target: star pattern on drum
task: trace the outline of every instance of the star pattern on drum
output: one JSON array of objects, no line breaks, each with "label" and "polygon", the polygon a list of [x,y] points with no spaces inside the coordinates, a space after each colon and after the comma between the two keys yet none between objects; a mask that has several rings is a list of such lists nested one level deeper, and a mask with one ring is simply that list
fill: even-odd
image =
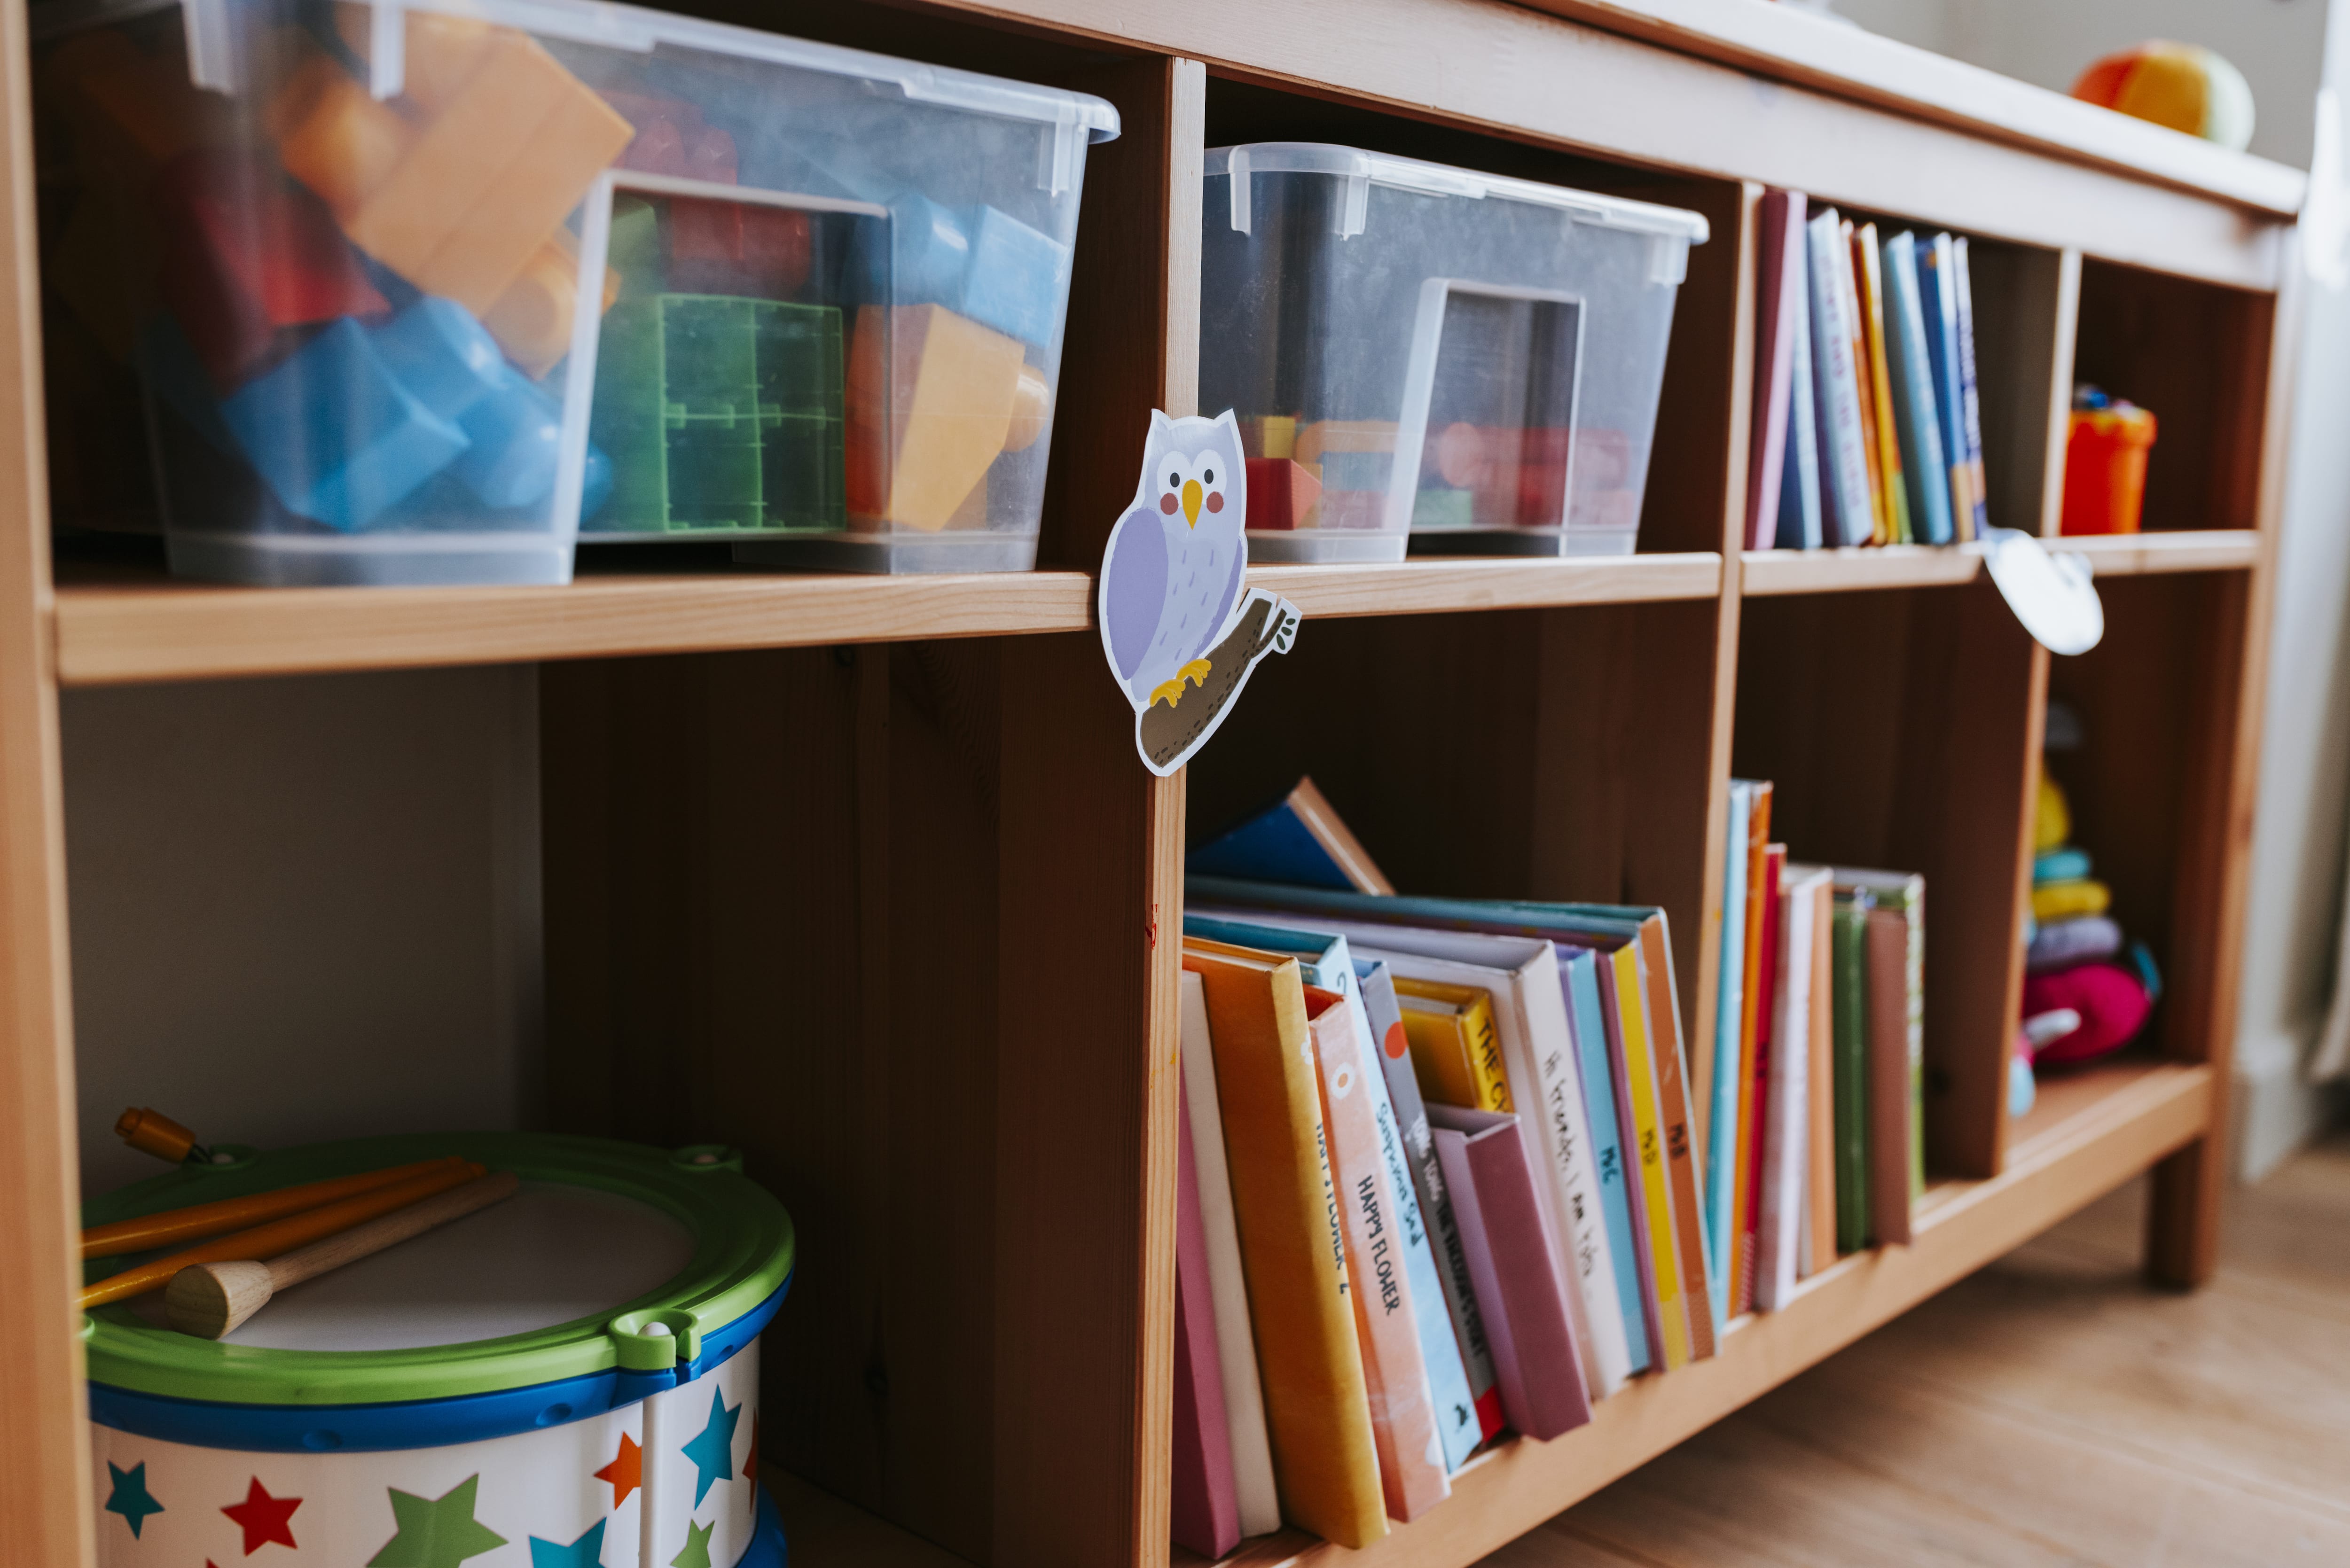
[{"label": "star pattern on drum", "polygon": [[611,1507],[616,1510],[642,1484],[641,1449],[631,1437],[625,1433],[620,1436],[619,1451],[613,1460],[593,1473],[594,1478],[610,1483],[614,1490]]},{"label": "star pattern on drum", "polygon": [[730,1409],[723,1406],[723,1391],[714,1389],[709,1421],[702,1432],[683,1446],[682,1453],[696,1465],[698,1473],[694,1504],[698,1509],[713,1483],[731,1479],[733,1438],[743,1407],[739,1404]]},{"label": "star pattern on drum", "polygon": [[531,1568],[599,1568],[606,1521],[599,1521],[574,1542],[565,1545],[534,1536],[529,1539]]},{"label": "star pattern on drum", "polygon": [[145,1517],[166,1511],[148,1491],[145,1480],[145,1465],[143,1461],[128,1471],[108,1461],[112,1484],[109,1497],[103,1511],[117,1513],[125,1519],[135,1539],[140,1536]]},{"label": "star pattern on drum", "polygon": [[713,1568],[708,1542],[716,1526],[714,1521],[705,1525],[696,1525],[689,1521],[689,1533],[685,1548],[671,1562],[671,1568]]},{"label": "star pattern on drum", "polygon": [[395,1536],[367,1563],[367,1568],[457,1568],[465,1559],[480,1555],[507,1542],[505,1539],[478,1522],[473,1516],[479,1474],[470,1477],[438,1500],[428,1500],[393,1489],[387,1489],[397,1526]]},{"label": "star pattern on drum", "polygon": [[[745,1480],[756,1484],[759,1461],[760,1434],[760,1423],[758,1416],[754,1413],[753,1428],[748,1452],[741,1473]],[[754,1508],[756,1501],[754,1490]]]},{"label": "star pattern on drum", "polygon": [[302,1502],[300,1498],[273,1498],[256,1477],[251,1479],[245,1500],[241,1503],[222,1507],[221,1511],[240,1526],[244,1533],[244,1553],[249,1557],[267,1543],[277,1542],[291,1548],[297,1546],[290,1527],[290,1517]]}]

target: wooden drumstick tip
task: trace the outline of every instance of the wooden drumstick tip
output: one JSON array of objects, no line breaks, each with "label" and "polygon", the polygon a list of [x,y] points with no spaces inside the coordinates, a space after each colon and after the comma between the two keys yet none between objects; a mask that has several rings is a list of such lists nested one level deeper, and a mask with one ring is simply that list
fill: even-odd
[{"label": "wooden drumstick tip", "polygon": [[201,1263],[181,1270],[172,1278],[165,1291],[166,1316],[172,1327],[184,1334],[217,1340],[234,1331],[270,1301],[274,1290],[272,1271],[266,1263],[247,1261]]}]

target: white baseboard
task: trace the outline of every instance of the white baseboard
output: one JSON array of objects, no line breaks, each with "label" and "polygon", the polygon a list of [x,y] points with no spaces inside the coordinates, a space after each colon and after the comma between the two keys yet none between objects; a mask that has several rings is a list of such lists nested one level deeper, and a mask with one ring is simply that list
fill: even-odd
[{"label": "white baseboard", "polygon": [[2233,1064],[2231,1149],[2235,1178],[2243,1182],[2258,1182],[2289,1157],[2338,1120],[2350,1101],[2342,1084],[2313,1085],[2303,1075],[2311,1040],[2299,1033],[2282,1030],[2239,1039]]}]

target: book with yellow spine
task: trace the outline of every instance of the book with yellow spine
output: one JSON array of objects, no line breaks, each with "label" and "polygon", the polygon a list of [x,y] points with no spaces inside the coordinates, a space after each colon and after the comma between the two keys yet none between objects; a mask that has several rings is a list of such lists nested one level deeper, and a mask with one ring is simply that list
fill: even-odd
[{"label": "book with yellow spine", "polygon": [[1206,998],[1227,1154],[1278,1492],[1284,1518],[1340,1545],[1358,1550],[1387,1533],[1386,1512],[1345,1251],[1338,1192],[1330,1158],[1299,963],[1186,941],[1182,965],[1201,976]]},{"label": "book with yellow spine", "polygon": [[1687,1366],[1691,1359],[1686,1305],[1682,1299],[1679,1251],[1666,1139],[1659,1107],[1657,1077],[1639,1007],[1638,951],[1628,943],[1603,956],[1609,985],[1606,1000],[1610,1005],[1611,1044],[1618,1048],[1628,1099],[1648,1229],[1647,1244],[1656,1295],[1665,1369]]},{"label": "book with yellow spine", "polygon": [[1880,246],[1875,223],[1860,224],[1855,239],[1856,273],[1859,286],[1862,323],[1866,337],[1875,437],[1877,446],[1887,535],[1882,543],[1908,544],[1914,540],[1894,410],[1886,340],[1886,316]]},{"label": "book with yellow spine", "polygon": [[1488,993],[1475,987],[1398,977],[1394,986],[1415,1068],[1426,1095],[1441,1102],[1478,1109],[1513,1113],[1514,1107]]}]

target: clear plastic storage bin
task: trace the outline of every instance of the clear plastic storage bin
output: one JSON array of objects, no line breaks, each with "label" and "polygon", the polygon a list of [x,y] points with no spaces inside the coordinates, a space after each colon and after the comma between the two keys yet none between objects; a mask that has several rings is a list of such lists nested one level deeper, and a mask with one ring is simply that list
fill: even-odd
[{"label": "clear plastic storage bin", "polygon": [[565,582],[578,539],[733,541],[746,558],[859,571],[1024,569],[1033,566],[1085,150],[1118,129],[1101,99],[626,7],[565,0],[339,4],[326,0],[62,1],[38,8],[37,104],[51,190],[45,260],[51,297],[75,337],[140,387],[172,570],[189,576],[265,583]]},{"label": "clear plastic storage bin", "polygon": [[1419,550],[1534,555],[1624,554],[1633,551],[1673,310],[1690,245],[1707,239],[1707,221],[1696,213],[1325,144],[1264,143],[1209,151],[1206,161],[1200,407],[1237,412],[1247,451],[1250,556],[1258,561],[1392,561]]}]

